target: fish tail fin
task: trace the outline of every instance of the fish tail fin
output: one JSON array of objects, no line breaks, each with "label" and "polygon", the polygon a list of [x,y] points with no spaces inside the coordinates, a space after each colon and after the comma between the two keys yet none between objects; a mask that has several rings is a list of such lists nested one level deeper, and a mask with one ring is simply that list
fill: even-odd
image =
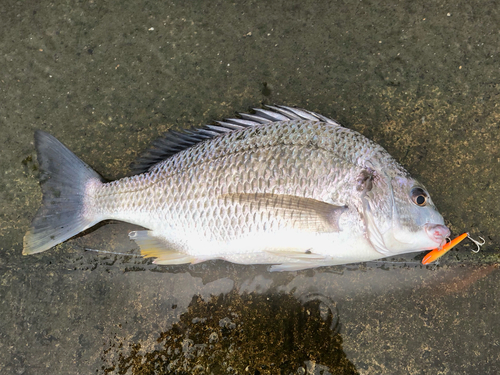
[{"label": "fish tail fin", "polygon": [[31,229],[25,234],[24,241],[23,254],[27,255],[42,252],[70,238],[84,230],[94,225],[101,220],[84,207],[84,200],[89,189],[96,188],[102,184],[103,179],[85,163],[81,160],[53,136],[42,131],[35,131],[35,142],[38,161],[41,173],[40,182],[43,194],[42,205],[33,219]]}]

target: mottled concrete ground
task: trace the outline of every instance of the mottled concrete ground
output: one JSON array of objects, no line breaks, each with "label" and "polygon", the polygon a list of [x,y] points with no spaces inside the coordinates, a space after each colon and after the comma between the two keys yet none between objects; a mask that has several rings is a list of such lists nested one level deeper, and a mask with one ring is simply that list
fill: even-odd
[{"label": "mottled concrete ground", "polygon": [[[500,7],[493,1],[352,1],[336,2],[288,1],[222,2],[157,2],[142,0],[60,2],[5,0],[0,6],[0,317],[0,374],[165,374],[322,374],[491,374],[500,372],[499,284],[500,224]],[[453,250],[437,266],[419,267],[421,253],[380,263],[270,275],[265,266],[240,266],[222,262],[209,262],[193,266],[158,267],[141,258],[84,251],[84,247],[134,254],[135,247],[126,237],[131,225],[109,223],[41,254],[22,257],[22,238],[41,201],[33,136],[35,128],[54,134],[106,178],[113,179],[127,175],[129,165],[150,142],[170,128],[180,129],[223,118],[262,104],[282,104],[302,107],[325,114],[379,142],[428,188],[455,236],[466,231],[487,241],[480,254],[473,254],[474,244],[466,243]]]}]

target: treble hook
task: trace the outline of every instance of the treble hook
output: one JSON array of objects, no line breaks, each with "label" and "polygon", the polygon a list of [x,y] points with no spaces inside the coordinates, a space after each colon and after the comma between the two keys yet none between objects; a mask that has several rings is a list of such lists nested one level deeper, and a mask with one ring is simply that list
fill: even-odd
[{"label": "treble hook", "polygon": [[476,244],[477,248],[476,250],[471,250],[475,253],[478,253],[480,251],[481,247],[481,246],[485,244],[485,240],[481,236],[477,236],[483,241],[481,242],[480,242],[474,239],[467,233],[467,238],[469,239]]}]

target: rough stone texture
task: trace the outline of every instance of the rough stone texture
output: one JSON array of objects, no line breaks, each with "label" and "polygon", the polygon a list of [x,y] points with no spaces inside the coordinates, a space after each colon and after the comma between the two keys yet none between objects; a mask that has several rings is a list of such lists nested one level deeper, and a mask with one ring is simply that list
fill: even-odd
[{"label": "rough stone texture", "polygon": [[[290,373],[299,374],[327,372],[335,359],[361,374],[463,374],[500,372],[499,290],[500,191],[500,9],[494,1],[353,1],[333,2],[294,1],[216,2],[85,1],[60,3],[5,0],[0,7],[0,156],[0,373],[34,374],[73,373],[115,373],[138,358],[158,359],[154,351],[168,350],[168,332],[184,326],[177,334],[184,370],[173,368],[178,373],[216,373],[211,359],[230,358],[217,367],[219,373]],[[21,240],[41,200],[33,138],[35,128],[50,132],[109,180],[127,175],[130,163],[149,143],[169,128],[179,129],[230,116],[254,106],[277,103],[302,107],[327,115],[381,144],[427,187],[455,236],[466,231],[487,241],[479,255],[469,251],[476,246],[469,242],[448,253],[439,266],[418,267],[423,254],[390,260],[407,262],[328,268],[293,273],[269,274],[266,267],[210,262],[193,266],[159,267],[137,257],[85,252],[83,247],[133,254],[135,248],[126,238],[131,225],[107,223],[45,253],[23,258]],[[273,314],[289,336],[304,334],[305,354],[290,346],[280,346],[280,330],[269,331]],[[211,352],[191,352],[192,345],[209,345],[212,332],[228,340]],[[226,318],[241,325],[241,337],[216,325]],[[335,306],[339,332],[325,329],[332,310],[324,307]],[[265,330],[275,339],[268,348],[257,332]],[[291,361],[274,369],[269,356]],[[319,302],[304,303],[303,294],[316,293]],[[310,326],[318,330],[317,344],[303,328]],[[207,332],[198,332],[201,322],[193,319],[207,319]],[[252,296],[258,308],[241,307]]]}]

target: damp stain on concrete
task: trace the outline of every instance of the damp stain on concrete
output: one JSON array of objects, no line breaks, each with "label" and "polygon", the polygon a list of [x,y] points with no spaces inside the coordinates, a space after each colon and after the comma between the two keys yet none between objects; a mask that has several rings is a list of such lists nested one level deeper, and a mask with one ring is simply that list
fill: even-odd
[{"label": "damp stain on concrete", "polygon": [[[116,373],[121,374],[131,373],[136,375],[157,374],[305,374],[307,369],[313,368],[336,374],[357,374],[354,365],[348,359],[342,349],[342,338],[337,330],[340,323],[334,303],[325,303],[325,299],[316,299],[312,296],[304,303],[292,295],[281,293],[239,293],[234,290],[226,295],[213,296],[206,301],[201,296],[194,296],[186,312],[180,316],[180,321],[176,323],[167,331],[159,333],[153,350],[144,350],[140,342],[134,343],[113,342],[103,353],[103,362],[109,363],[101,369],[106,374]],[[108,359],[109,354],[112,353],[115,360]]]}]

